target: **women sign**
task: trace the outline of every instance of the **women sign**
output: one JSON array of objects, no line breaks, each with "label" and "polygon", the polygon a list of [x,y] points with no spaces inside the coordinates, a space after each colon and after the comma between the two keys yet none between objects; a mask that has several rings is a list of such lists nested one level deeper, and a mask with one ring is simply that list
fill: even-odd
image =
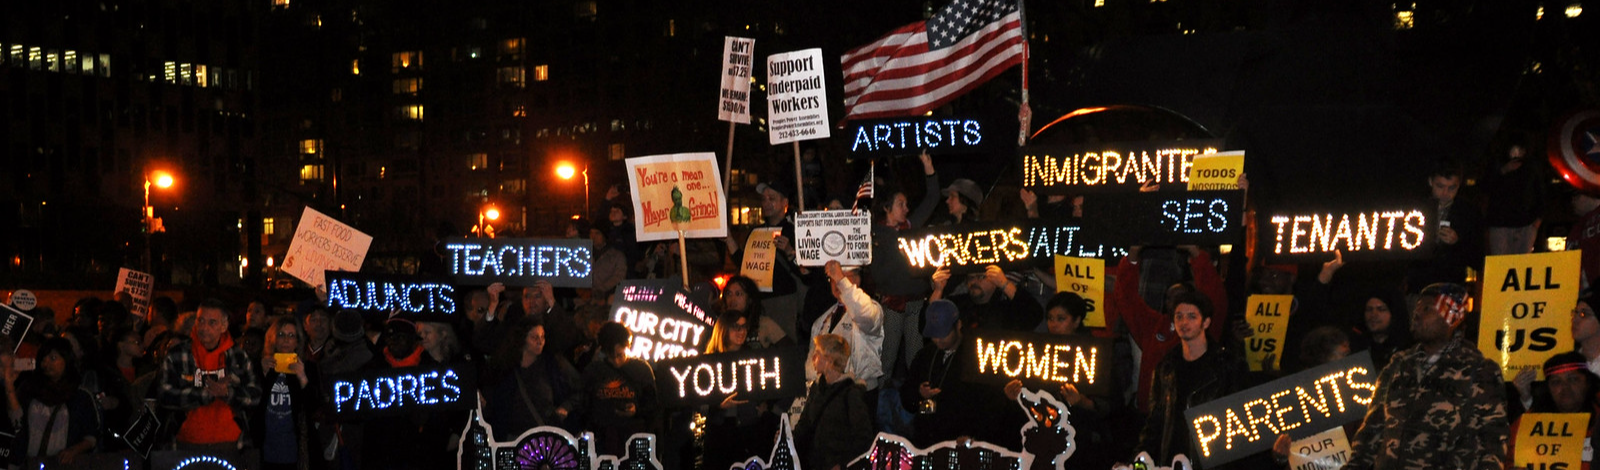
[{"label": "women sign", "polygon": [[707,152],[639,157],[626,160],[627,172],[632,191],[638,241],[651,241],[677,238],[680,230],[689,238],[719,238],[728,236],[727,206],[718,165],[714,154]]}]

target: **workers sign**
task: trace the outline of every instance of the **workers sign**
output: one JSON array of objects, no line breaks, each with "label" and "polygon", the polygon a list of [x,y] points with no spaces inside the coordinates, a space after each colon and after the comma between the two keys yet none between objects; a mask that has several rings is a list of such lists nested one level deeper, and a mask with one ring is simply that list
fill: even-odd
[{"label": "workers sign", "polygon": [[632,189],[637,237],[639,242],[674,239],[681,230],[686,238],[722,238],[728,235],[727,207],[718,164],[714,154],[707,152],[649,156],[630,158],[625,161],[629,182]]},{"label": "workers sign", "polygon": [[1235,190],[1240,189],[1237,183],[1239,175],[1243,174],[1244,158],[1244,151],[1231,151],[1212,154],[1194,156],[1188,175],[1188,190],[1192,191],[1203,190]]},{"label": "workers sign", "polygon": [[1288,435],[1292,439],[1303,439],[1324,430],[1358,420],[1364,416],[1376,390],[1378,371],[1373,368],[1370,352],[1364,351],[1334,362],[1326,364],[1187,409],[1184,413],[1192,446],[1200,454],[1189,456],[1199,460],[1202,466],[1210,468],[1271,448],[1279,435]]},{"label": "workers sign", "polygon": [[1542,363],[1554,354],[1575,349],[1570,330],[1570,311],[1576,303],[1580,287],[1580,269],[1581,251],[1556,252],[1487,257],[1484,270],[1482,321],[1480,325],[1478,347],[1486,356],[1500,364],[1506,381],[1512,381],[1522,368],[1533,368],[1543,381]]},{"label": "workers sign", "polygon": [[773,238],[779,233],[780,229],[774,228],[757,228],[752,229],[747,239],[741,264],[740,274],[753,280],[761,292],[773,292],[773,276],[776,259],[776,248]]},{"label": "workers sign", "polygon": [[1527,413],[1522,415],[1516,428],[1513,451],[1514,469],[1541,469],[1552,470],[1559,469],[1576,470],[1582,468],[1583,456],[1590,452],[1586,447],[1589,413]]},{"label": "workers sign", "polygon": [[823,266],[829,261],[837,261],[844,266],[858,266],[871,264],[871,217],[869,212],[836,210],[832,211],[810,211],[796,215],[795,229],[797,265],[805,266]]},{"label": "workers sign", "polygon": [[1105,263],[1104,259],[1070,257],[1058,255],[1054,257],[1057,292],[1073,292],[1085,301],[1086,311],[1083,326],[1096,327],[1106,327],[1104,314],[1105,274],[1104,269]]},{"label": "workers sign", "polygon": [[1252,335],[1246,339],[1246,358],[1251,371],[1263,371],[1263,361],[1268,355],[1272,355],[1272,370],[1279,370],[1283,353],[1283,347],[1289,316],[1292,310],[1293,295],[1250,295],[1247,302],[1246,320],[1252,331]]}]

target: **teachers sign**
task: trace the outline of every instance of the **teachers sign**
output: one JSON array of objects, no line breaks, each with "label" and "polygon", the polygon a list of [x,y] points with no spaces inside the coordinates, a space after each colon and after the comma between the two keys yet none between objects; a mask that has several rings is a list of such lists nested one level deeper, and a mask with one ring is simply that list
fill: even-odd
[{"label": "teachers sign", "polygon": [[707,152],[639,157],[626,160],[627,173],[632,190],[637,241],[676,239],[680,230],[687,238],[719,238],[728,236],[727,205],[722,189],[721,174],[714,154]]}]

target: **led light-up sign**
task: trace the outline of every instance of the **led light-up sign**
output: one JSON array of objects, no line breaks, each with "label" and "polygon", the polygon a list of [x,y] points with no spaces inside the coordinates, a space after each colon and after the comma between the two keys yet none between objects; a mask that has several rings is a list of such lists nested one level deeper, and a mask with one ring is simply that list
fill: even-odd
[{"label": "led light-up sign", "polygon": [[481,409],[475,409],[469,414],[465,428],[461,430],[456,453],[459,470],[512,470],[535,469],[584,470],[663,470],[657,455],[656,435],[637,432],[628,437],[625,453],[621,456],[597,454],[593,433],[584,431],[576,436],[559,427],[541,426],[528,429],[510,441],[495,441],[492,425],[484,420]]},{"label": "led light-up sign", "polygon": [[1372,365],[1369,352],[1364,351],[1332,363],[1326,364],[1188,409],[1185,414],[1194,449],[1199,450],[1198,458],[1204,467],[1214,467],[1260,451],[1270,449],[1279,435],[1287,434],[1293,439],[1302,439],[1329,428],[1357,420],[1364,416],[1376,390],[1378,371]]},{"label": "led light-up sign", "polygon": [[513,286],[530,286],[541,279],[547,281],[554,287],[586,288],[591,286],[591,241],[587,239],[526,239],[504,238],[491,239],[450,237],[444,241],[450,265],[450,272],[458,283],[464,285],[487,285],[497,282]]},{"label": "led light-up sign", "polygon": [[1082,258],[1096,258],[1110,260],[1119,259],[1127,254],[1126,248],[1118,245],[1107,245],[1101,237],[1080,225],[1034,224],[1028,231],[1028,244],[1031,254],[1040,261],[1039,265],[1045,266],[1052,256],[1064,256]]},{"label": "led light-up sign", "polygon": [[328,390],[335,413],[341,416],[358,416],[362,417],[400,414],[421,410],[447,410],[470,409],[476,407],[476,368],[470,364],[455,366],[415,367],[365,371],[336,375],[330,378]]},{"label": "led light-up sign", "polygon": [[1085,219],[1095,221],[1097,232],[1104,234],[1115,234],[1118,242],[1140,245],[1182,245],[1187,244],[1206,245],[1233,243],[1243,231],[1243,191],[1183,191],[1179,192],[1156,192],[1098,195],[1084,198]]},{"label": "led light-up sign", "polygon": [[660,400],[666,406],[689,406],[703,404],[719,404],[728,395],[737,393],[740,400],[761,400],[804,395],[805,391],[805,375],[806,347],[788,347],[750,350],[656,361],[653,365]]},{"label": "led light-up sign", "polygon": [[1278,212],[1263,216],[1258,225],[1261,244],[1272,259],[1284,261],[1325,261],[1333,256],[1335,250],[1341,251],[1346,258],[1367,259],[1375,257],[1411,257],[1423,255],[1426,250],[1420,250],[1432,239],[1435,232],[1430,219],[1431,210],[1415,209],[1385,209],[1356,212],[1307,211],[1301,212]]},{"label": "led light-up sign", "polygon": [[626,353],[628,357],[649,361],[698,356],[707,341],[715,320],[710,313],[686,292],[677,280],[625,280],[619,286],[612,302],[611,320],[621,323],[634,333]]},{"label": "led light-up sign", "polygon": [[214,455],[189,451],[156,451],[152,453],[149,468],[159,470],[233,470],[253,468],[258,468],[255,464],[257,459],[249,458],[242,452],[232,455]]},{"label": "led light-up sign", "polygon": [[1020,224],[974,224],[957,226],[934,227],[905,233],[898,238],[897,243],[913,271],[929,271],[944,267],[948,267],[957,272],[983,270],[985,265],[996,264],[1003,266],[1016,265],[1030,261],[1031,253],[1028,237],[1028,226]]},{"label": "led light-up sign", "polygon": [[458,309],[458,302],[454,288],[447,280],[418,276],[385,275],[331,271],[327,271],[324,276],[328,291],[327,306],[332,309],[352,309],[368,314],[387,316],[395,311],[413,319],[452,321]]},{"label": "led light-up sign", "polygon": [[953,117],[906,117],[900,118],[850,121],[847,125],[845,133],[853,139],[849,149],[853,156],[871,156],[908,155],[926,152],[931,155],[965,153],[981,153],[991,150],[1000,139],[986,139],[983,123],[976,119]]},{"label": "led light-up sign", "polygon": [[138,410],[138,414],[133,418],[127,430],[119,436],[130,448],[138,452],[142,456],[148,458],[153,447],[161,424],[155,411],[148,403]]},{"label": "led light-up sign", "polygon": [[1041,193],[1052,193],[1108,191],[1133,192],[1146,183],[1168,184],[1187,186],[1189,169],[1195,156],[1217,152],[1222,141],[1213,139],[1177,142],[1140,142],[1099,144],[1075,146],[1030,146],[1022,149],[1020,159],[1022,171],[1022,187]]},{"label": "led light-up sign", "polygon": [[967,380],[989,382],[1002,384],[1014,379],[1049,389],[1059,388],[1061,383],[1072,383],[1081,391],[1092,394],[1110,392],[1110,371],[1108,366],[1112,353],[1110,340],[1088,336],[1060,336],[1018,332],[981,332],[969,340],[972,344],[971,353],[977,356],[968,362]]}]

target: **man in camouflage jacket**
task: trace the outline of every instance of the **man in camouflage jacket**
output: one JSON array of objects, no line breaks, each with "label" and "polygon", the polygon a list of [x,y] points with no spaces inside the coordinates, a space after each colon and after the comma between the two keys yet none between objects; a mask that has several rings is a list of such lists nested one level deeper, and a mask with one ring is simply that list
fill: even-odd
[{"label": "man in camouflage jacket", "polygon": [[1352,458],[1344,468],[1352,470],[1411,468],[1502,469],[1507,462],[1506,447],[1509,433],[1501,371],[1497,365],[1464,340],[1460,328],[1469,304],[1467,290],[1460,285],[1440,283],[1427,286],[1412,311],[1412,331],[1419,345],[1397,354],[1381,374],[1368,412],[1354,440]]}]

